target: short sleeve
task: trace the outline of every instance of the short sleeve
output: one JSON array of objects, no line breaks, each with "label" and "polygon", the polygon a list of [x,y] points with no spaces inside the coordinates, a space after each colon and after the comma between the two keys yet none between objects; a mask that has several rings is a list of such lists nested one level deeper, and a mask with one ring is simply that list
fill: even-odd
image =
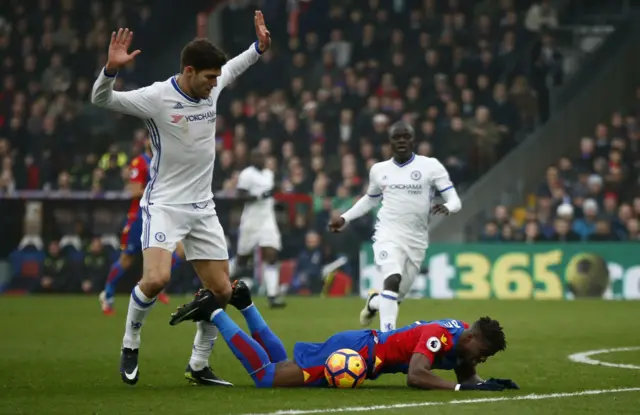
[{"label": "short sleeve", "polygon": [[382,189],[380,185],[379,180],[376,173],[377,169],[375,163],[371,168],[369,174],[369,180],[367,192],[368,196],[373,198],[382,197]]},{"label": "short sleeve", "polygon": [[129,179],[131,183],[139,183],[144,185],[146,181],[146,177],[147,173],[145,164],[139,158],[135,158],[130,164],[129,175],[130,175]]},{"label": "short sleeve", "polygon": [[252,183],[251,176],[251,171],[247,169],[246,169],[242,171],[238,177],[237,185],[237,189],[240,190],[244,190],[248,192],[250,192]]},{"label": "short sleeve", "polygon": [[425,355],[433,365],[434,360],[436,356],[445,354],[453,348],[453,339],[447,330],[437,325],[426,325],[419,328],[422,332],[416,345],[412,353],[419,353]]},{"label": "short sleeve", "polygon": [[431,185],[437,189],[441,193],[454,188],[454,186],[451,180],[448,172],[438,159],[432,158],[431,175]]}]

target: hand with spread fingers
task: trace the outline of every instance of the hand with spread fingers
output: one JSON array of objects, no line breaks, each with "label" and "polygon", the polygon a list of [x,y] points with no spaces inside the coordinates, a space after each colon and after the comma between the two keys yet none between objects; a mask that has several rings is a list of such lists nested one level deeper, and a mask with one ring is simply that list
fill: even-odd
[{"label": "hand with spread fingers", "polygon": [[107,71],[114,72],[133,61],[141,52],[141,51],[137,49],[130,53],[129,52],[133,38],[133,32],[126,28],[121,28],[116,32],[112,32],[111,38],[108,51],[108,57],[106,67]]},{"label": "hand with spread fingers", "polygon": [[261,11],[255,11],[254,19],[256,34],[258,41],[258,47],[261,52],[265,52],[269,48],[271,44],[271,38],[270,33],[265,24],[264,17]]}]

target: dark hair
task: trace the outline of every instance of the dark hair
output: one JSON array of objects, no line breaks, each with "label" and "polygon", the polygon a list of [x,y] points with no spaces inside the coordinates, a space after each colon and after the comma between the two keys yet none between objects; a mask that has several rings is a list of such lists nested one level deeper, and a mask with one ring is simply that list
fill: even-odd
[{"label": "dark hair", "polygon": [[389,129],[389,135],[391,136],[395,134],[397,130],[406,130],[413,138],[415,135],[415,131],[412,125],[404,120],[400,120],[391,125]]},{"label": "dark hair", "polygon": [[181,55],[181,72],[187,66],[191,66],[197,71],[208,69],[220,69],[226,63],[228,59],[225,53],[206,38],[196,38],[188,43],[182,50]]},{"label": "dark hair", "polygon": [[506,339],[503,330],[498,321],[494,320],[489,317],[482,317],[472,325],[472,331],[480,335],[488,347],[488,351],[489,355],[493,355],[500,351],[504,351],[506,348]]}]

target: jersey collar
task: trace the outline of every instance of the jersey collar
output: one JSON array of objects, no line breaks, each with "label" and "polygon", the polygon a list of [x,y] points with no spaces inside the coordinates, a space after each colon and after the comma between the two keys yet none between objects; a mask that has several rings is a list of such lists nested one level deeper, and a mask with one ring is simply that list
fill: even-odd
[{"label": "jersey collar", "polygon": [[150,156],[145,152],[142,155],[142,156],[148,165],[149,163],[150,165],[151,160]]},{"label": "jersey collar", "polygon": [[394,164],[398,166],[398,167],[402,167],[406,166],[412,162],[415,158],[415,153],[412,153],[411,157],[406,161],[403,163],[398,163],[394,157],[393,160]]},{"label": "jersey collar", "polygon": [[175,90],[184,98],[188,101],[192,103],[197,103],[201,100],[197,100],[193,98],[188,95],[183,91],[182,91],[177,82],[177,78],[174,75],[171,79],[171,83]]}]

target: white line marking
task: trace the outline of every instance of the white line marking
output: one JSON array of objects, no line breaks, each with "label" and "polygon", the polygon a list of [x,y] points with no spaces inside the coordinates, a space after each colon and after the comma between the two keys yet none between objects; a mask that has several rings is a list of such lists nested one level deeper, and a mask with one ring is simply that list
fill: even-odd
[{"label": "white line marking", "polygon": [[362,412],[384,410],[393,410],[409,408],[417,408],[435,406],[487,403],[510,401],[542,400],[594,395],[629,392],[640,392],[640,387],[625,388],[598,390],[587,390],[578,392],[543,394],[532,394],[509,397],[483,398],[457,400],[407,403],[403,403],[387,405],[379,405],[356,407],[330,408],[303,410],[280,410],[266,413],[248,414],[243,415],[298,415],[347,412]]},{"label": "white line marking", "polygon": [[640,350],[640,347],[625,347],[623,348],[616,348],[595,350],[578,353],[573,354],[568,356],[570,360],[575,362],[593,365],[605,366],[619,368],[640,370],[640,366],[631,364],[624,364],[605,362],[599,360],[593,359],[589,356],[616,352],[633,351]]}]

